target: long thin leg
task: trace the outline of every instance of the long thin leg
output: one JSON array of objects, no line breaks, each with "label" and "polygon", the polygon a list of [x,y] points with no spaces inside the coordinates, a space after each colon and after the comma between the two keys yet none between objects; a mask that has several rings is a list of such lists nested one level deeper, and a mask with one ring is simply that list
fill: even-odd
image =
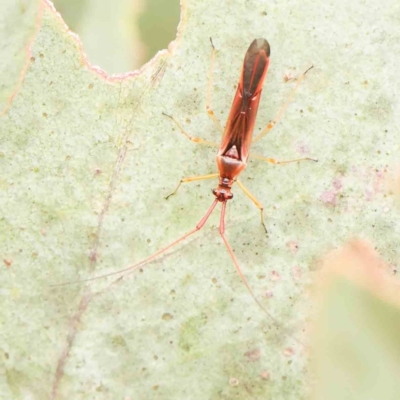
[{"label": "long thin leg", "polygon": [[311,161],[318,162],[318,160],[307,157],[290,160],[283,161],[281,160],[277,160],[273,158],[270,158],[255,154],[252,153],[251,156],[253,158],[270,163],[276,165],[286,164],[295,162],[306,161]]},{"label": "long thin leg", "polygon": [[312,66],[306,70],[297,80],[296,84],[291,93],[288,99],[285,104],[281,107],[273,121],[268,124],[263,130],[260,134],[259,134],[253,139],[253,143],[256,142],[266,135],[279,121],[291,102],[293,100],[294,96],[300,85],[304,79],[307,72],[313,68],[313,66]]},{"label": "long thin leg", "polygon": [[188,134],[174,117],[165,113],[161,113],[165,116],[171,119],[179,129],[180,131],[186,138],[195,143],[216,147],[219,147],[219,144],[214,142],[210,142],[198,137],[192,136]]},{"label": "long thin leg", "polygon": [[119,281],[122,277],[126,276],[131,273],[138,268],[146,264],[157,257],[187,238],[202,228],[218,203],[216,198],[202,219],[197,223],[196,227],[187,233],[160,250],[146,258],[140,262],[132,266],[130,266],[124,269],[99,276],[85,279],[77,281],[67,282],[59,284],[51,285],[52,287],[59,286],[63,286],[67,285],[87,282],[111,276],[119,274],[124,274],[122,276],[112,283],[110,286]]},{"label": "long thin leg", "polygon": [[215,174],[201,175],[203,176],[186,177],[181,179],[178,185],[174,191],[172,193],[165,197],[165,199],[167,199],[176,193],[181,185],[184,183],[192,182],[194,181],[205,180],[214,178],[219,177],[219,173],[213,173]]},{"label": "long thin leg", "polygon": [[263,206],[248,189],[243,185],[241,181],[237,180],[236,181],[236,182],[240,188],[241,188],[244,193],[255,205],[260,211],[261,221],[261,223],[264,228],[266,233],[268,233],[266,226],[264,222]]},{"label": "long thin leg", "polygon": [[212,52],[210,65],[208,75],[207,97],[206,98],[206,109],[207,113],[219,130],[223,133],[223,129],[220,123],[216,117],[210,105],[211,101],[212,79],[213,75],[214,63],[216,50],[213,44],[212,39],[211,37],[210,40],[212,47]]},{"label": "long thin leg", "polygon": [[[249,293],[253,299],[261,309],[270,319],[273,323],[278,329],[284,329],[281,323],[269,312],[266,309],[256,297],[253,291],[250,287],[245,276],[242,271],[235,255],[232,248],[229,243],[225,235],[225,220],[226,202],[222,202],[222,207],[220,221],[219,232],[223,240],[231,258],[240,277],[242,281]],[[288,333],[287,335],[304,347],[304,344],[300,341]]]}]

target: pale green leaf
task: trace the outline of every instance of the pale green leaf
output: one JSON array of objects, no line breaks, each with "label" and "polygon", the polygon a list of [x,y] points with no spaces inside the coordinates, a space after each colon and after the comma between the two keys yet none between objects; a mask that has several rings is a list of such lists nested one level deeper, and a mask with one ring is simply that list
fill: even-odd
[{"label": "pale green leaf", "polygon": [[[400,10],[396,2],[374,3],[361,0],[317,3],[309,1],[184,1],[180,37],[170,53],[164,53],[139,73],[118,79],[107,77],[90,68],[77,41],[46,2],[29,2],[30,21],[13,0],[6,0],[2,6],[10,31],[1,26],[1,60],[10,60],[1,69],[3,115],[0,121],[1,190],[0,250],[4,265],[2,272],[1,347],[4,369],[0,392],[4,398],[110,399],[304,399],[308,394],[305,350],[294,338],[302,340],[305,319],[310,315],[306,289],[321,255],[355,233],[370,238],[390,263],[398,259],[399,225],[392,211],[393,195],[385,190],[385,178],[397,163],[399,114],[397,102]],[[252,160],[241,179],[264,205],[269,238],[260,225],[259,212],[237,187],[227,215],[228,237],[252,289],[267,309],[286,328],[277,328],[246,291],[219,236],[217,211],[203,230],[168,254],[109,288],[112,278],[81,285],[50,287],[55,283],[77,280],[121,269],[140,261],[194,227],[211,204],[214,181],[186,184],[174,198],[165,199],[182,177],[215,172],[215,149],[196,145],[184,138],[162,112],[174,115],[191,134],[216,142],[221,135],[204,111],[210,53],[210,35],[217,49],[212,105],[221,124],[226,120],[246,48],[255,37],[266,37],[272,46],[271,65],[260,106],[257,131],[271,121],[288,97],[296,77],[313,63],[314,65],[282,120],[271,133],[254,147],[254,152],[282,160],[312,155],[320,162],[273,166]]]},{"label": "pale green leaf", "polygon": [[395,400],[399,398],[400,386],[398,377],[400,373],[400,344],[398,339],[400,330],[400,316],[398,282],[388,275],[388,269],[369,247],[359,242],[353,242],[339,252],[334,253],[324,269],[329,271],[319,297],[321,301],[314,336],[314,351],[313,364],[317,382],[314,400],[376,400]]}]

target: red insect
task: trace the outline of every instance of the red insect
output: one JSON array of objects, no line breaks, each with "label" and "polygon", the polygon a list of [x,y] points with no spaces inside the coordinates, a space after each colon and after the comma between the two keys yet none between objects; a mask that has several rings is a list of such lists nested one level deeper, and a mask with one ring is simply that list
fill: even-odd
[{"label": "red insect", "polygon": [[[182,183],[219,177],[218,186],[212,191],[215,198],[207,212],[193,229],[170,244],[138,263],[122,270],[110,273],[97,277],[86,279],[79,282],[84,282],[117,274],[131,272],[165,252],[201,229],[209,218],[218,203],[222,205],[219,228],[219,232],[233,261],[242,281],[255,301],[272,320],[277,323],[255,296],[242,272],[235,255],[225,235],[225,215],[227,202],[233,198],[231,191],[232,186],[236,183],[260,210],[262,225],[267,232],[263,217],[263,208],[261,204],[245,187],[238,179],[241,172],[245,169],[251,143],[259,140],[276,124],[287,107],[299,85],[310,68],[301,75],[288,101],[282,108],[273,122],[269,123],[265,129],[256,137],[252,137],[257,112],[261,96],[262,88],[270,62],[270,45],[265,39],[255,39],[251,44],[246,53],[238,86],[226,126],[224,130],[216,160],[219,173],[194,177],[183,178],[173,193],[166,198],[176,193]],[[193,137],[186,133],[179,123],[173,117],[166,115],[171,118],[185,136],[193,142],[209,145],[217,145],[199,138]],[[286,161],[280,161],[270,158],[255,156],[257,158],[275,164],[281,164],[306,160],[316,161],[309,158],[303,158]],[[207,104],[207,112],[221,130],[222,128]],[[215,49],[213,45],[212,59],[212,67],[215,53]],[[209,90],[211,85],[210,79]]]}]

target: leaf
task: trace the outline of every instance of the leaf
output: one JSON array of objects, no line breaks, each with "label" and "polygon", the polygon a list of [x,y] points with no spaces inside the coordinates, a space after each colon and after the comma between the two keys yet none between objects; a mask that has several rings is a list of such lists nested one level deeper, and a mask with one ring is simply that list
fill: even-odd
[{"label": "leaf", "polygon": [[359,241],[353,241],[340,250],[333,253],[326,262],[324,268],[325,276],[324,283],[320,290],[320,314],[316,324],[314,365],[318,380],[316,399],[325,399],[397,399],[399,391],[398,376],[400,371],[398,334],[400,327],[400,298],[398,294],[398,283],[388,276],[385,272],[386,267],[369,245]]},{"label": "leaf", "polygon": [[141,7],[140,3],[127,0],[121,0],[117,1],[112,4],[106,0],[57,0],[53,3],[65,20],[65,21],[74,32],[78,33],[87,54],[90,59],[92,64],[101,65],[103,70],[110,74],[119,72],[119,68],[127,70],[136,66],[140,66],[139,61],[143,59],[138,30],[135,25],[136,19]]},{"label": "leaf", "polygon": [[[21,26],[21,31],[2,36],[1,55],[25,54],[25,63],[15,62],[18,75],[3,68],[1,82],[8,82],[1,121],[1,199],[1,252],[3,259],[2,348],[6,370],[1,392],[7,398],[74,398],[213,399],[248,398],[301,399],[307,396],[305,349],[293,339],[300,339],[310,304],[305,290],[320,256],[350,235],[360,232],[374,240],[387,261],[398,259],[397,226],[389,212],[393,199],[384,187],[387,166],[396,161],[398,115],[395,111],[398,74],[392,66],[397,58],[397,9],[394,2],[386,8],[357,1],[340,8],[296,1],[278,5],[255,2],[184,2],[178,41],[139,72],[112,78],[89,66],[79,43],[47,2],[28,3],[33,16],[25,28],[20,21],[22,12],[11,0],[3,5],[11,19],[10,26]],[[265,237],[257,209],[236,188],[234,200],[228,206],[227,235],[247,278],[258,299],[284,328],[279,328],[256,306],[240,279],[218,234],[219,215],[215,213],[204,229],[156,261],[110,286],[114,278],[94,281],[86,285],[50,286],[119,270],[141,260],[195,227],[212,202],[213,180],[189,184],[167,201],[163,198],[174,190],[181,177],[215,172],[215,150],[188,142],[162,113],[173,114],[189,133],[216,142],[221,135],[206,115],[205,104],[211,35],[217,49],[212,104],[219,121],[226,121],[245,50],[255,37],[266,37],[272,45],[272,62],[259,111],[257,131],[273,119],[288,97],[299,73],[314,65],[283,118],[270,135],[254,147],[254,152],[282,159],[315,156],[320,164],[304,163],[274,167],[252,160],[241,179],[264,205],[269,238]]]}]

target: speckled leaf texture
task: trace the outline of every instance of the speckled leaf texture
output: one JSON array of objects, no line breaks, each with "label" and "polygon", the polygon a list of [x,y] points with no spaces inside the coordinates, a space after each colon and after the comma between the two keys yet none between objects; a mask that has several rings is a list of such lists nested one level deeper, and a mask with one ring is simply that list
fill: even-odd
[{"label": "speckled leaf texture", "polygon": [[[308,289],[322,256],[354,235],[368,239],[390,266],[399,259],[399,217],[389,180],[398,168],[400,114],[398,101],[400,36],[400,7],[398,1],[325,1],[293,0],[275,1],[182,0],[182,15],[177,41],[138,72],[111,77],[90,66],[80,43],[47,1],[1,1],[0,49],[1,57],[0,181],[1,327],[1,362],[0,395],[5,399],[193,399],[251,399],[298,400],[308,398],[312,379],[307,376],[307,323],[313,310]],[[208,70],[211,56],[210,35],[217,49],[213,79],[212,108],[223,125],[226,121],[246,49],[254,38],[265,37],[271,43],[271,64],[259,110],[256,133],[275,117],[302,72],[314,64],[279,124],[251,151],[282,160],[309,156],[318,158],[318,163],[307,162],[276,166],[251,159],[241,180],[264,206],[268,237],[260,224],[259,212],[237,186],[227,211],[227,236],[254,293],[279,325],[258,307],[242,283],[218,233],[219,207],[204,229],[159,258],[116,282],[117,276],[82,284],[53,287],[56,283],[80,280],[131,266],[192,229],[210,206],[215,180],[187,183],[175,196],[165,200],[182,177],[215,173],[215,149],[189,142],[162,112],[173,115],[190,134],[218,143],[222,135],[205,113]]]}]

